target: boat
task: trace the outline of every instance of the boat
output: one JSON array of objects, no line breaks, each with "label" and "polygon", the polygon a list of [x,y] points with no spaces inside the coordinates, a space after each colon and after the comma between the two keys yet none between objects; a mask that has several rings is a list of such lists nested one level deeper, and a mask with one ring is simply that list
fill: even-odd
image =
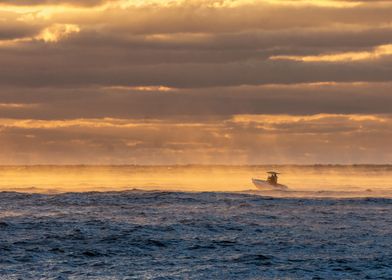
[{"label": "boat", "polygon": [[286,186],[278,183],[278,177],[277,175],[281,173],[279,173],[274,171],[270,171],[266,173],[268,174],[268,176],[267,180],[264,180],[252,178],[252,181],[253,183],[258,189],[263,190],[286,190],[289,188]]}]

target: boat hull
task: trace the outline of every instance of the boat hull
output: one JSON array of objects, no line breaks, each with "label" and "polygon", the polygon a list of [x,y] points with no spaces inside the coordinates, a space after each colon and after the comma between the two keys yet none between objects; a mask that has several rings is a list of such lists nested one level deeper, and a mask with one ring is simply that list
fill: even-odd
[{"label": "boat hull", "polygon": [[256,179],[252,178],[252,181],[253,183],[258,189],[263,190],[286,190],[289,188],[286,186],[281,184],[277,184],[275,185],[271,184],[267,181],[259,179]]}]

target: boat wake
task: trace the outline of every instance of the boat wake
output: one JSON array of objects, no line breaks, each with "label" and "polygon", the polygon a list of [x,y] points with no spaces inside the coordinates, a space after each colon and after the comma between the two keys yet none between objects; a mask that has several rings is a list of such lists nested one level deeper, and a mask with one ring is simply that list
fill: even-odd
[{"label": "boat wake", "polygon": [[252,194],[266,196],[288,198],[362,198],[367,197],[392,198],[392,190],[371,190],[373,189],[351,191],[335,190],[296,190],[291,188],[289,189],[274,189],[256,190],[252,189],[241,191],[240,193]]}]

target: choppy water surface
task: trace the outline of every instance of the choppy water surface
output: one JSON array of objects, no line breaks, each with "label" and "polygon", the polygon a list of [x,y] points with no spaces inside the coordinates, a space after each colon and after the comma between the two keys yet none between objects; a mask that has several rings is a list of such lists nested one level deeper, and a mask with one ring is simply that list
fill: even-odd
[{"label": "choppy water surface", "polygon": [[392,275],[392,200],[383,198],[334,199],[305,198],[273,198],[255,194],[212,192],[197,193],[136,191],[71,193],[51,195],[0,192],[0,279],[208,279],[390,279]]},{"label": "choppy water surface", "polygon": [[[166,166],[156,167],[122,166],[31,166],[27,167],[0,167],[0,279],[365,279],[392,279],[392,166],[244,166],[234,167],[200,166]],[[281,183],[289,185],[290,191],[257,191],[250,181],[252,177],[264,178],[264,172],[271,169],[282,172]]]}]

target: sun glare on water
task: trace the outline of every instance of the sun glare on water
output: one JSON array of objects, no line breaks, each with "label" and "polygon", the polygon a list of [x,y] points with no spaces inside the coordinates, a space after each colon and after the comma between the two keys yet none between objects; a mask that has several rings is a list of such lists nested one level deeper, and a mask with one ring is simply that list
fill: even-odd
[{"label": "sun glare on water", "polygon": [[267,169],[278,168],[281,173],[279,182],[289,187],[291,191],[303,192],[307,191],[322,192],[346,192],[351,191],[355,192],[366,191],[371,195],[371,191],[382,191],[390,189],[389,183],[392,178],[392,169],[383,167],[369,167],[367,172],[365,167],[356,167],[342,166],[338,167],[294,166],[215,166],[163,166],[157,167],[149,166],[62,166],[34,166],[30,167],[1,167],[1,190],[14,191],[50,193],[69,192],[104,191],[117,191],[137,189],[146,190],[175,191],[215,191],[224,192],[257,191],[251,182],[251,178],[265,179]]}]

